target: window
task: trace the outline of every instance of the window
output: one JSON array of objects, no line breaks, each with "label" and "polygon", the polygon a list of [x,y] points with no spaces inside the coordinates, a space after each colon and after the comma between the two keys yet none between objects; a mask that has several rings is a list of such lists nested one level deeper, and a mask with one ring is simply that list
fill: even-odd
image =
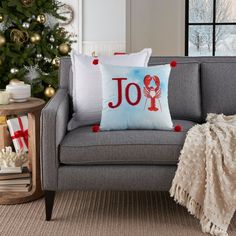
[{"label": "window", "polygon": [[185,52],[186,56],[236,56],[236,0],[186,0],[186,41]]}]

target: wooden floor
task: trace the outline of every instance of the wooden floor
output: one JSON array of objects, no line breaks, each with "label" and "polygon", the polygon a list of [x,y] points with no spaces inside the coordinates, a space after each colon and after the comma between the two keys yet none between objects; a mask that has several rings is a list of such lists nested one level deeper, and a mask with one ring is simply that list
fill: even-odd
[{"label": "wooden floor", "polygon": [[[44,203],[43,199],[33,202],[20,205],[4,206],[0,206],[0,236],[42,236],[40,235],[50,236],[129,236],[203,236],[197,219],[187,213],[186,209],[174,203],[167,193],[141,192],[86,192],[72,191],[70,192],[57,193],[55,201],[55,206],[53,214],[53,220],[50,222],[44,222]],[[236,216],[234,216],[228,231],[230,236],[236,236]]]}]

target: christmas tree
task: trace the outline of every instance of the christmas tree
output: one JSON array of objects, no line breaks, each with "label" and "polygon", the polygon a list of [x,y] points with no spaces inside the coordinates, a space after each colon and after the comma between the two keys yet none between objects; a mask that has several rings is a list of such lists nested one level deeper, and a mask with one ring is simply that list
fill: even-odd
[{"label": "christmas tree", "polygon": [[0,89],[5,89],[6,85],[14,81],[21,80],[26,83],[31,84],[33,96],[39,97],[47,99],[53,95],[58,86],[58,71],[60,63],[60,57],[68,55],[72,41],[69,33],[58,24],[59,20],[65,20],[65,18],[59,14],[60,8],[63,4],[54,0],[1,0],[0,3]]}]

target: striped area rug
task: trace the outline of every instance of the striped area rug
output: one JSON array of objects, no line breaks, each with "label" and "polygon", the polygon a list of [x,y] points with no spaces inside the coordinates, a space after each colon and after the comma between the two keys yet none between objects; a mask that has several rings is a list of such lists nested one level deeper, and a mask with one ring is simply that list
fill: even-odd
[{"label": "striped area rug", "polygon": [[[167,193],[159,192],[103,192],[81,191],[57,192],[53,214],[53,220],[50,222],[44,222],[44,203],[43,199],[22,205],[0,206],[0,236],[69,236],[165,236],[198,236],[205,235],[201,231],[198,220],[188,214],[186,209],[174,203]],[[232,221],[228,232],[230,236],[236,236],[236,214]]]}]

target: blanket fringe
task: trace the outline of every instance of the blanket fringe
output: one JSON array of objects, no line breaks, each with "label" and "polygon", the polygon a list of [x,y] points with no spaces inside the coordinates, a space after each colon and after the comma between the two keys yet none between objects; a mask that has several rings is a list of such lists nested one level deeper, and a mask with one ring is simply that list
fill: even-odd
[{"label": "blanket fringe", "polygon": [[212,222],[206,217],[200,204],[193,199],[182,187],[177,184],[172,184],[170,191],[171,198],[172,196],[176,202],[183,206],[187,208],[188,212],[200,220],[201,228],[202,226],[202,231],[205,233],[210,233],[211,235],[218,236],[228,236],[228,233],[223,229],[216,225]]}]

